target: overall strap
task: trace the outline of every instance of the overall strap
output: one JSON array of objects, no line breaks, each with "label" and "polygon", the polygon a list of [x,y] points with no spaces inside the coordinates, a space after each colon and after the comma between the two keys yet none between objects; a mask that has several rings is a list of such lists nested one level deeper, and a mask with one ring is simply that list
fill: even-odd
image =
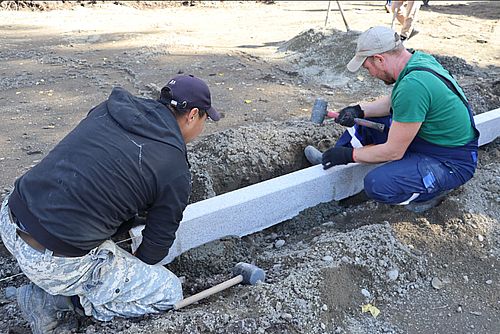
[{"label": "overall strap", "polygon": [[437,77],[452,91],[458,96],[465,105],[467,107],[469,107],[469,104],[458,90],[456,87],[449,79],[437,72],[432,69],[424,67],[415,67],[410,69],[409,69],[406,75],[415,70],[424,71],[434,74]]},{"label": "overall strap", "polygon": [[[407,74],[414,70],[425,71],[434,74],[438,78],[454,93],[459,97],[466,107],[469,115],[470,121],[476,135],[475,138],[464,146],[465,150],[463,153],[467,152],[466,155],[470,157],[474,165],[477,163],[477,150],[478,144],[479,132],[476,128],[471,106],[470,105],[462,94],[460,94],[454,83],[450,80],[444,76],[431,69],[423,67],[410,68]],[[441,148],[439,154],[440,156],[444,153],[452,153],[450,157],[452,160],[459,155],[461,156],[461,150],[449,149],[450,152],[445,152],[441,151],[445,148]],[[419,140],[414,140],[411,146],[418,151],[418,147],[425,141],[422,139],[417,137],[415,138]],[[425,143],[425,147],[427,148],[429,143]]]},{"label": "overall strap", "polygon": [[457,95],[464,104],[466,107],[468,111],[470,120],[473,127],[478,137],[479,133],[480,132],[476,129],[474,119],[472,112],[472,109],[470,105],[463,95],[461,94],[460,93],[453,82],[441,74],[437,72],[432,69],[424,67],[413,67],[415,68],[410,68],[406,74],[406,75],[415,70],[424,71],[428,72],[433,74],[443,82],[453,93]]}]

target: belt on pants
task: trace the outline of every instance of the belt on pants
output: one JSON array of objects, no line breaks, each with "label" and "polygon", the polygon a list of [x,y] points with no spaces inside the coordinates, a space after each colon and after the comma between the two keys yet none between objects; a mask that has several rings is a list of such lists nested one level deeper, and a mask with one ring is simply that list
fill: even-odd
[{"label": "belt on pants", "polygon": [[[16,232],[19,237],[28,245],[35,250],[40,252],[43,253],[48,249],[40,243],[27,232],[24,230],[22,225],[19,220],[15,217],[9,209],[9,215],[12,223],[13,222],[16,226]],[[80,257],[78,256],[74,256],[61,254],[59,253],[53,252],[52,255],[58,257]]]},{"label": "belt on pants", "polygon": [[[35,250],[40,252],[43,253],[48,249],[36,240],[28,233],[18,228],[16,230],[17,235],[28,245]],[[52,256],[61,257],[77,257],[75,256],[71,256],[57,253],[53,252]]]}]

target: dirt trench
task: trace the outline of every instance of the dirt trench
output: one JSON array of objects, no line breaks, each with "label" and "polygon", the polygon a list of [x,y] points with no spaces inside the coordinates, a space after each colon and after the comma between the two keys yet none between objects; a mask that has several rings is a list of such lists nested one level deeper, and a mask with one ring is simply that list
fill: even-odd
[{"label": "dirt trench", "polygon": [[194,202],[231,191],[311,166],[304,157],[304,148],[308,145],[314,145],[323,150],[331,146],[342,132],[342,127],[330,121],[320,125],[313,124],[308,120],[295,120],[286,122],[271,122],[226,130],[219,133],[206,136],[200,141],[188,147],[188,157],[192,167],[193,183],[193,189],[190,202]]}]

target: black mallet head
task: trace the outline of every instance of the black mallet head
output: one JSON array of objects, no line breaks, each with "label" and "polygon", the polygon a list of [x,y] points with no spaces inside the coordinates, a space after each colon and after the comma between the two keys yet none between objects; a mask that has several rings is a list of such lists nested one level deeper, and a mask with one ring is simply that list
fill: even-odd
[{"label": "black mallet head", "polygon": [[240,262],[234,267],[232,272],[234,276],[242,275],[243,279],[241,283],[249,285],[255,285],[258,281],[265,282],[265,272],[257,266],[248,263]]},{"label": "black mallet head", "polygon": [[320,98],[317,98],[314,103],[311,114],[311,122],[312,122],[316,124],[322,124],[327,114],[327,103],[324,99]]}]

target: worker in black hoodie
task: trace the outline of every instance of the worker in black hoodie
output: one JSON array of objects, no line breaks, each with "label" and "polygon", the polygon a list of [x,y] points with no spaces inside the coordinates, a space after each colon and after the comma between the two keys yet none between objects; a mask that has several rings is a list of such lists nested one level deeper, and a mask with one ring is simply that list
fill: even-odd
[{"label": "worker in black hoodie", "polygon": [[[162,90],[159,101],[134,96],[122,88],[114,88],[108,99],[91,110],[85,119],[46,155],[43,160],[16,181],[14,189],[1,206],[0,231],[4,244],[17,260],[21,269],[33,283],[18,288],[17,299],[21,311],[35,333],[52,333],[60,324],[59,311],[79,311],[102,321],[110,321],[114,316],[131,317],[167,310],[183,297],[180,280],[165,267],[156,264],[168,254],[191,191],[191,178],[185,145],[202,133],[207,118],[217,121],[221,117],[212,106],[209,88],[201,79],[188,75],[173,77]],[[143,212],[147,213],[142,243],[134,255],[115,245],[111,238],[127,222]]]}]

